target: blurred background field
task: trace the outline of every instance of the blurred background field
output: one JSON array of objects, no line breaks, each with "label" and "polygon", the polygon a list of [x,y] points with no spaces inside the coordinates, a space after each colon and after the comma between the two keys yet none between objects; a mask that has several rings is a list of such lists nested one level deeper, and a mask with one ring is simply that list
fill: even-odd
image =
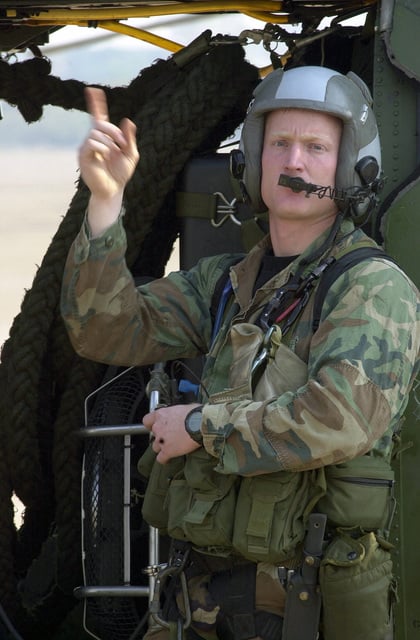
[{"label": "blurred background field", "polygon": [[0,341],[2,345],[8,336],[13,319],[18,313],[26,289],[30,288],[37,269],[62,218],[65,214],[74,191],[77,178],[77,166],[76,153],[73,148],[56,148],[28,147],[30,148],[0,149],[0,274],[0,297],[1,301],[0,326]]}]

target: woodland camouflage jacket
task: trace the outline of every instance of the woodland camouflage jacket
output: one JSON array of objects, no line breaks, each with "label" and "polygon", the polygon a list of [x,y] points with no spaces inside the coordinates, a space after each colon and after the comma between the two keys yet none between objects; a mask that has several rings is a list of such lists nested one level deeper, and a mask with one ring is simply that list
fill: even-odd
[{"label": "woodland camouflage jacket", "polygon": [[[336,280],[326,295],[319,329],[312,334],[312,296],[299,318],[284,339],[287,350],[306,364],[304,378],[280,393],[253,394],[248,377],[250,361],[240,360],[229,327],[223,327],[211,350],[212,321],[209,310],[214,289],[230,258],[225,256],[204,259],[190,271],[174,273],[136,289],[124,259],[126,240],[120,220],[99,238],[89,241],[86,226],[82,228],[70,251],[64,275],[62,313],[74,348],[81,356],[106,363],[122,365],[139,365],[209,354],[203,378],[203,423],[204,447],[215,460],[217,473],[247,476],[282,471],[303,471],[348,460],[370,451],[377,456],[389,457],[392,436],[406,407],[409,391],[418,367],[420,340],[419,293],[399,267],[382,258],[369,259],[352,268]],[[296,270],[300,259],[311,254],[326,237],[322,236],[297,259],[252,295],[253,286],[263,254],[271,245],[267,237],[230,271],[235,300],[233,324],[247,330],[252,326],[265,304]],[[366,241],[366,236],[346,220],[342,226],[332,255]],[[314,263],[305,267],[305,274],[315,267]]]}]

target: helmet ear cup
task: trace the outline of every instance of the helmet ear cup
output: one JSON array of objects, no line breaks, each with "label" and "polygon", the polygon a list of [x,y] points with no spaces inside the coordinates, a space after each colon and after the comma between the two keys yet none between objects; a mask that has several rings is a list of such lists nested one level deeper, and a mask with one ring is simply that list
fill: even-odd
[{"label": "helmet ear cup", "polygon": [[230,172],[233,178],[237,180],[242,180],[244,175],[245,167],[245,157],[243,151],[239,149],[233,149],[230,154]]},{"label": "helmet ear cup", "polygon": [[232,184],[235,196],[236,199],[240,202],[250,202],[249,194],[247,193],[244,181],[245,163],[245,157],[243,151],[240,149],[235,149],[230,152],[229,163],[229,169],[232,180]]},{"label": "helmet ear cup", "polygon": [[[364,224],[367,220],[371,212],[377,204],[377,193],[383,188],[383,179],[380,174],[380,167],[375,157],[371,156],[365,156],[357,162],[355,169],[361,181],[362,187],[356,190],[356,196],[358,191],[360,196],[360,201],[355,200],[350,203],[350,215],[355,223],[359,225]],[[362,198],[364,192],[366,193],[366,197]]]},{"label": "helmet ear cup", "polygon": [[375,157],[371,156],[365,156],[359,160],[356,164],[355,169],[360,178],[362,185],[371,185],[378,176],[379,172],[379,165]]}]

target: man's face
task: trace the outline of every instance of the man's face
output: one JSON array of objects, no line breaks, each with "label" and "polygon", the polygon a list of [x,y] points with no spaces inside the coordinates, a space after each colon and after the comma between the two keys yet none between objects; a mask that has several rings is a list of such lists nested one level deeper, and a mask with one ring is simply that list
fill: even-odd
[{"label": "man's face", "polygon": [[268,208],[271,220],[302,220],[316,222],[329,218],[337,212],[337,205],[329,198],[320,199],[317,195],[312,194],[307,198],[305,192],[294,193],[290,188],[277,185],[281,173],[294,177],[299,177],[308,182],[324,186],[334,186],[338,154],[343,123],[337,118],[324,113],[300,109],[281,109],[269,113],[266,118],[262,162],[262,172],[261,191],[263,199]]}]

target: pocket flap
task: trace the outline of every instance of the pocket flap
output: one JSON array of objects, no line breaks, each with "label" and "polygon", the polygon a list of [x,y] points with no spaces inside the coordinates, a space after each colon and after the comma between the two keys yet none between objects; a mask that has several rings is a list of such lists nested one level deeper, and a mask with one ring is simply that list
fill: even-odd
[{"label": "pocket flap", "polygon": [[366,551],[364,545],[357,540],[349,536],[338,536],[329,546],[325,558],[323,559],[322,564],[331,564],[337,566],[349,566],[357,564],[361,562],[365,556]]}]

